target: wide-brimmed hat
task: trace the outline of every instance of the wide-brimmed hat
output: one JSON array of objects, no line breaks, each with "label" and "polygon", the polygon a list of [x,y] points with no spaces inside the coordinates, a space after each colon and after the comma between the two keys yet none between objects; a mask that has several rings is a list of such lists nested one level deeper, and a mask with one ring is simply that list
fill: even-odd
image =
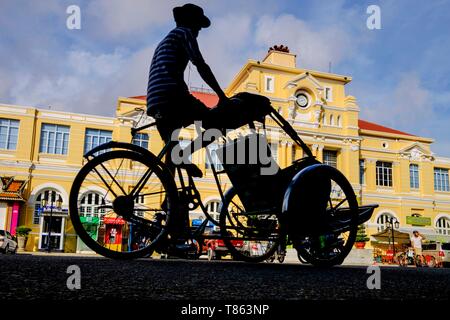
[{"label": "wide-brimmed hat", "polygon": [[205,28],[209,27],[211,23],[208,17],[205,16],[202,8],[193,4],[189,3],[180,7],[176,7],[173,9],[173,13],[175,21],[179,24],[190,27],[196,27]]}]

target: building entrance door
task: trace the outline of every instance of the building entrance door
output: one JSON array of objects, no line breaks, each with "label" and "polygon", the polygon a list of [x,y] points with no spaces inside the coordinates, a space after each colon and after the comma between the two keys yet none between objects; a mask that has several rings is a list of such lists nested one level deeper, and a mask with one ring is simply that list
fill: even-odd
[{"label": "building entrance door", "polygon": [[39,243],[39,249],[44,250],[48,249],[49,241],[49,237],[48,239],[49,234],[50,222],[51,220],[50,244],[51,250],[63,251],[64,229],[65,218],[63,217],[53,216],[51,219],[50,216],[43,216],[41,219],[41,227]]}]

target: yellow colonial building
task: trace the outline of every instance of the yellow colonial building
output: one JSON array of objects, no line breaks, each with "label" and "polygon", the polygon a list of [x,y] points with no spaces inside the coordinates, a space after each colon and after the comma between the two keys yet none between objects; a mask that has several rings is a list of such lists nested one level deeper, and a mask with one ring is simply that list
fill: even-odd
[{"label": "yellow colonial building", "polygon": [[[399,220],[399,231],[410,233],[417,229],[431,240],[450,241],[450,196],[449,181],[450,159],[436,156],[431,150],[433,140],[382,126],[359,118],[360,108],[355,97],[346,94],[346,85],[353,79],[348,76],[303,69],[296,66],[296,56],[282,46],[271,48],[262,61],[249,60],[237,74],[226,90],[228,96],[245,91],[264,95],[271,99],[272,104],[293,126],[308,145],[318,159],[341,170],[350,181],[361,204],[380,204],[367,225],[369,235],[382,231],[391,218]],[[83,252],[88,249],[77,238],[68,215],[68,197],[73,179],[83,164],[83,153],[98,145],[111,140],[133,142],[158,153],[164,144],[153,126],[132,139],[130,129],[140,116],[138,109],[145,109],[145,97],[118,98],[115,117],[79,114],[21,106],[0,104],[0,175],[4,192],[0,194],[0,229],[15,230],[16,225],[26,225],[33,228],[26,249],[32,251],[45,250],[51,214],[52,248],[66,252]],[[292,160],[302,157],[301,151],[274,123],[268,122],[268,138],[274,156],[281,168],[290,165]],[[211,212],[217,212],[220,199],[204,150],[200,150],[192,156],[204,173],[204,177],[196,180],[204,202]],[[217,102],[216,95],[200,90],[193,90],[193,94],[210,106]],[[193,137],[193,128],[187,128],[181,134],[185,142]],[[6,189],[14,183],[21,186],[14,195]],[[231,185],[226,178],[220,182],[225,189]],[[199,212],[192,212],[191,219],[199,219]],[[91,202],[99,201],[93,192]]]}]

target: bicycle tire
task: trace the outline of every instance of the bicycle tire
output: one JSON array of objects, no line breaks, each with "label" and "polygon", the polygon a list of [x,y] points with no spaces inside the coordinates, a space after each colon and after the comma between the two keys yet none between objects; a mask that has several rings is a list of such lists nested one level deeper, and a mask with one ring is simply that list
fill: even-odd
[{"label": "bicycle tire", "polygon": [[[75,178],[70,192],[69,201],[69,212],[73,226],[77,234],[81,239],[90,249],[103,256],[114,259],[126,260],[139,258],[150,255],[163,237],[167,235],[170,224],[173,219],[176,212],[177,204],[177,195],[175,183],[171,174],[159,161],[156,157],[150,158],[134,151],[122,150],[114,150],[98,155],[84,165]],[[92,170],[102,163],[111,160],[120,158],[138,161],[154,171],[166,191],[167,210],[166,211],[165,227],[152,241],[149,245],[141,249],[129,252],[111,250],[103,246],[93,239],[83,226],[79,213],[78,204],[80,193],[80,188],[84,180]]]},{"label": "bicycle tire", "polygon": [[221,235],[225,245],[226,245],[234,259],[243,261],[248,262],[253,262],[255,263],[264,261],[268,259],[273,256],[279,245],[282,234],[280,231],[278,238],[271,241],[270,242],[272,246],[260,255],[254,255],[244,254],[242,248],[236,248],[229,237],[229,232],[235,230],[239,227],[234,227],[230,226],[227,222],[231,222],[233,224],[229,215],[228,208],[232,201],[234,197],[238,196],[235,188],[231,187],[224,195],[224,201],[221,205],[220,209],[219,224]]},{"label": "bicycle tire", "polygon": [[358,204],[352,187],[347,179],[340,171],[333,167],[326,165],[316,165],[315,170],[310,171],[309,174],[315,174],[321,177],[326,177],[335,182],[345,194],[349,206],[350,214],[350,221],[349,234],[346,242],[339,254],[329,259],[323,259],[312,253],[300,245],[296,247],[298,253],[306,262],[318,267],[330,267],[341,264],[349,253],[352,248],[356,238],[358,223]]}]

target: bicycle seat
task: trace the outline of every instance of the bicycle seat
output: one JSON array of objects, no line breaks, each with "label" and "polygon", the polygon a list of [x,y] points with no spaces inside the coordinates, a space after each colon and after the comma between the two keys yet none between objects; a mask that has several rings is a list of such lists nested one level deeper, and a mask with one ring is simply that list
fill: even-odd
[{"label": "bicycle seat", "polygon": [[186,163],[183,163],[179,165],[180,168],[185,169],[188,173],[190,175],[193,177],[197,177],[199,178],[203,177],[203,174],[201,170],[194,164],[190,163],[184,164]]}]

